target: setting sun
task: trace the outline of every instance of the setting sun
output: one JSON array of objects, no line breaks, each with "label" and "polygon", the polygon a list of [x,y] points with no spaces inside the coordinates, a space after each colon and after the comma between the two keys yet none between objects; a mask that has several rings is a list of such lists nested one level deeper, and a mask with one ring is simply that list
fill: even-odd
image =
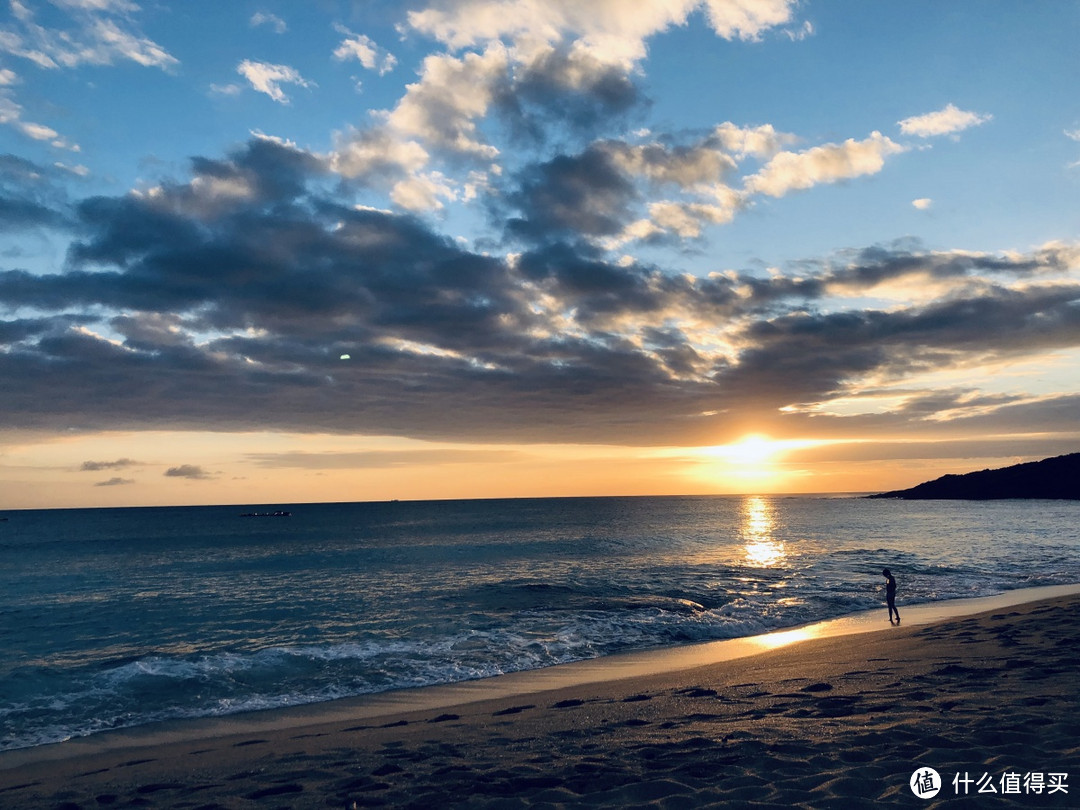
[{"label": "setting sun", "polygon": [[733,492],[764,491],[775,491],[783,479],[774,465],[785,448],[785,442],[773,440],[762,434],[748,434],[735,442],[703,448],[699,452],[708,462],[707,477],[721,485],[725,491]]},{"label": "setting sun", "polygon": [[785,491],[799,473],[787,458],[789,453],[826,443],[820,440],[798,439],[773,439],[764,434],[751,433],[727,444],[700,448],[693,452],[700,464],[695,476],[712,482],[725,492],[750,494]]},{"label": "setting sun", "polygon": [[746,436],[735,443],[715,448],[723,459],[732,463],[753,467],[764,464],[777,454],[782,447],[782,443],[772,441],[767,436],[756,434]]}]

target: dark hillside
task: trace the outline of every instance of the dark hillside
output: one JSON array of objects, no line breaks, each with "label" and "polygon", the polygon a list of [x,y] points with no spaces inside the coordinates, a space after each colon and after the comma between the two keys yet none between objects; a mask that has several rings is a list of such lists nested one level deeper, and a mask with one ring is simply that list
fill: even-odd
[{"label": "dark hillside", "polygon": [[977,500],[1008,499],[1080,499],[1080,452],[1067,455],[991,470],[985,470],[959,475],[947,475],[911,488],[867,496],[873,498],[918,499],[954,499]]}]

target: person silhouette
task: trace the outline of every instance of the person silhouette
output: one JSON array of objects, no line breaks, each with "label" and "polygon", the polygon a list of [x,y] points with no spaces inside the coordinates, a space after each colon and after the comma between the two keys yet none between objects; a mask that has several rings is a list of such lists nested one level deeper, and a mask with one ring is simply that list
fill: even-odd
[{"label": "person silhouette", "polygon": [[895,613],[895,624],[900,625],[900,617],[895,602],[897,586],[896,581],[889,568],[882,569],[882,574],[886,579],[886,600],[889,613],[889,618],[890,624],[894,624],[893,617]]}]

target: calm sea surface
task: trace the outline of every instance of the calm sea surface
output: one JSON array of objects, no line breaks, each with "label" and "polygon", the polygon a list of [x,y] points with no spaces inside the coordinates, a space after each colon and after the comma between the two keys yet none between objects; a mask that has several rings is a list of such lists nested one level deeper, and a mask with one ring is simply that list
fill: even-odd
[{"label": "calm sea surface", "polygon": [[713,498],[604,498],[273,506],[292,511],[291,517],[241,517],[250,507],[61,510],[0,512],[0,667],[0,749],[20,748],[165,719],[216,715],[320,701],[396,688],[452,682],[631,650],[743,636],[883,605],[881,567],[890,567],[900,581],[899,604],[986,595],[1021,587],[1080,582],[1080,501],[910,502],[831,498]]}]

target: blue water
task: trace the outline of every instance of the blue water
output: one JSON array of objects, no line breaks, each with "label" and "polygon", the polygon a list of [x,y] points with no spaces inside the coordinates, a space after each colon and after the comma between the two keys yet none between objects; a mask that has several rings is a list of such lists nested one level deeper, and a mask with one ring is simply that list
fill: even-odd
[{"label": "blue water", "polygon": [[637,649],[737,637],[881,606],[884,565],[897,574],[903,604],[985,595],[1021,587],[1080,582],[1080,503],[1055,501],[911,502],[831,498],[611,498],[291,505],[291,517],[240,517],[249,507],[12,511],[0,525],[0,751],[167,719],[207,716],[307,703],[398,688],[458,681]]}]

